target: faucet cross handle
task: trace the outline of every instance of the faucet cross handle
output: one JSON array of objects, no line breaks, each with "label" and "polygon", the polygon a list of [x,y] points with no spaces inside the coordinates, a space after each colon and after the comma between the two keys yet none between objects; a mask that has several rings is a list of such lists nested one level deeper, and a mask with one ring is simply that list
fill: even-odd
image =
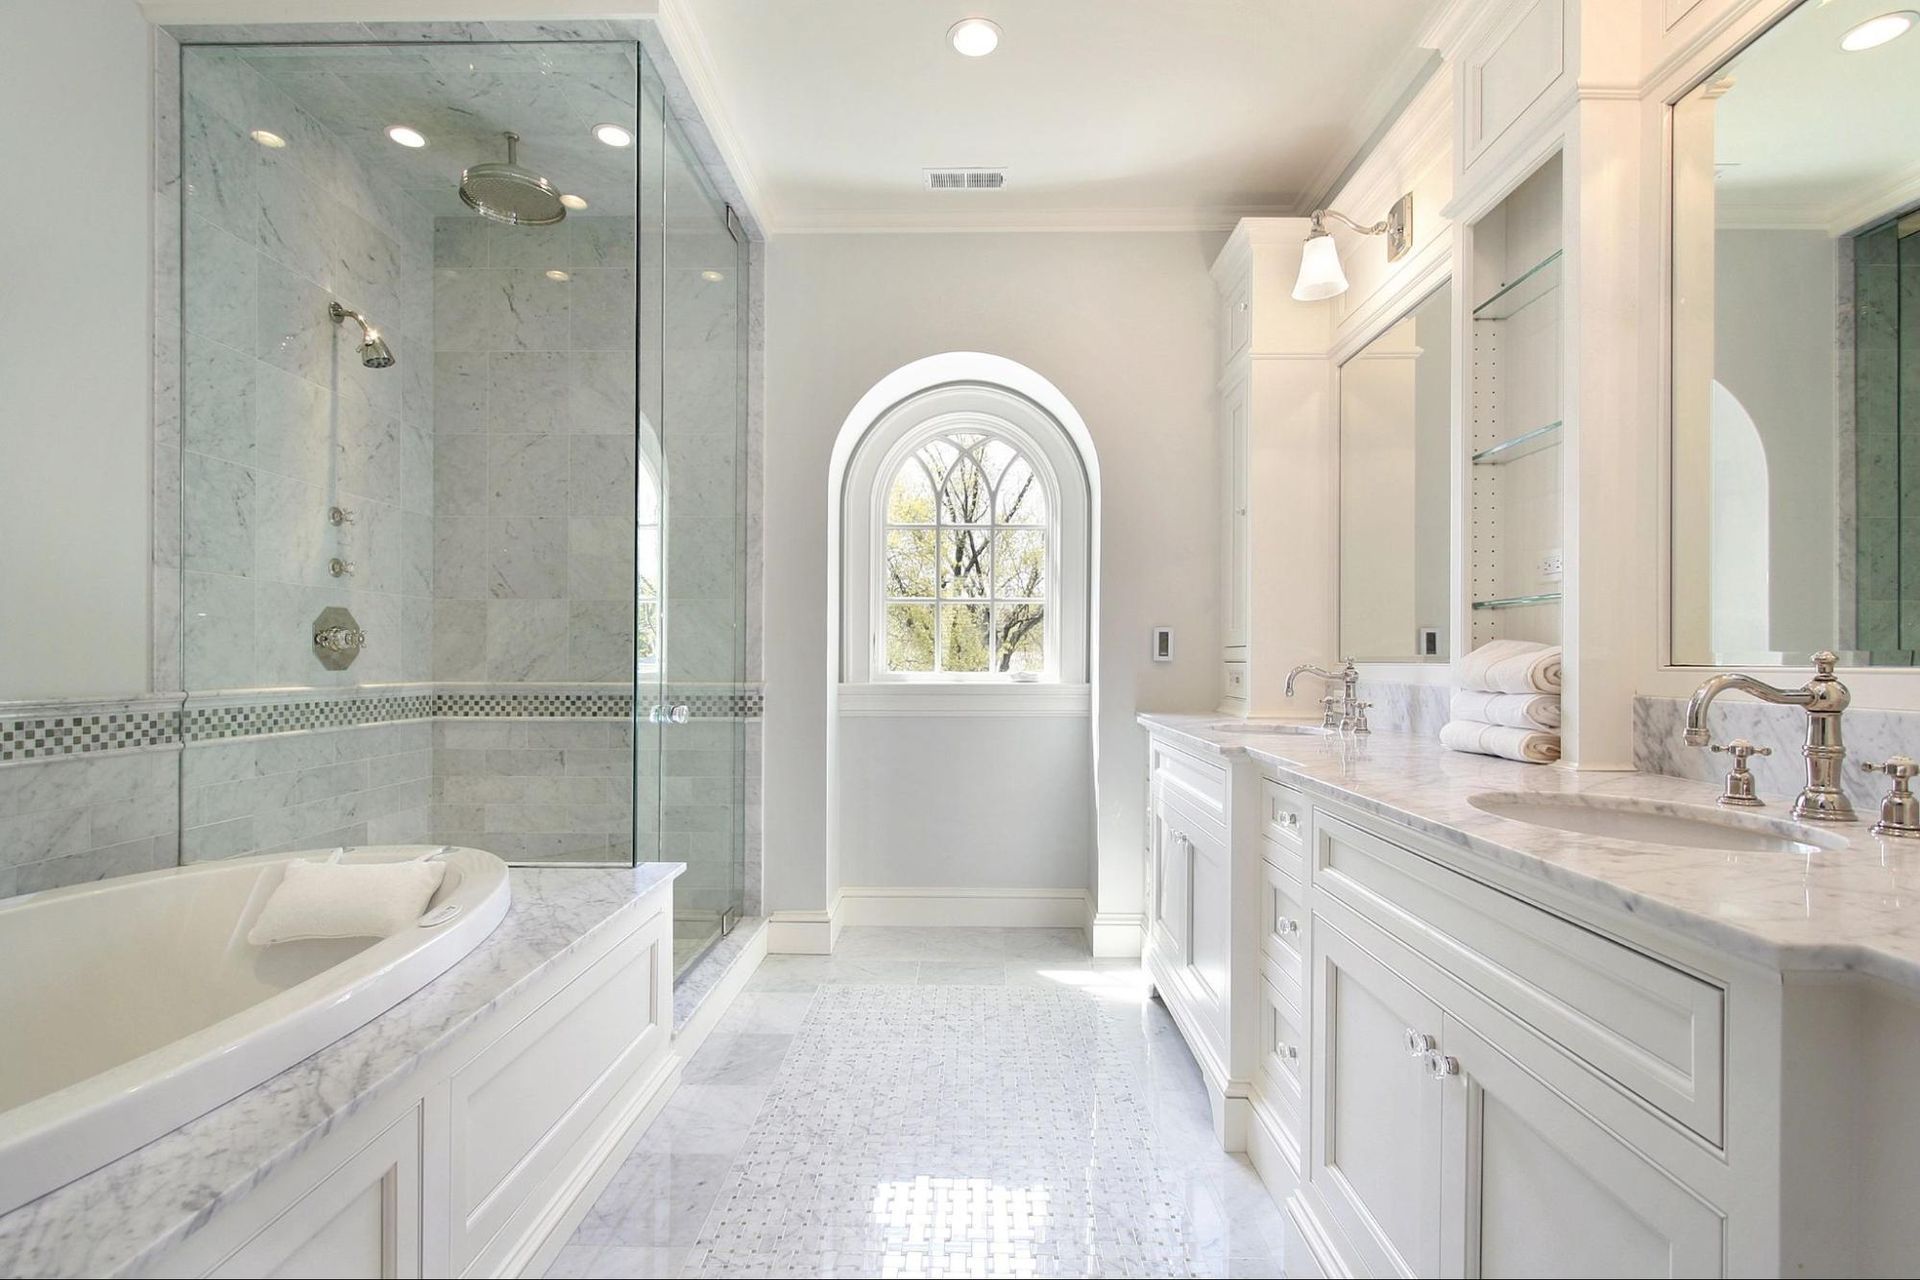
[{"label": "faucet cross handle", "polygon": [[1716,803],[1724,807],[1757,808],[1765,805],[1757,796],[1754,777],[1749,768],[1749,759],[1754,756],[1771,756],[1771,748],[1758,746],[1745,739],[1735,738],[1725,745],[1709,743],[1709,749],[1716,753],[1727,752],[1733,759],[1734,765],[1726,777],[1722,794]]},{"label": "faucet cross handle", "polygon": [[1902,755],[1894,755],[1881,764],[1861,762],[1862,769],[1867,772],[1882,772],[1891,779],[1891,788],[1882,801],[1879,819],[1871,830],[1875,835],[1903,838],[1920,837],[1920,797],[1915,796],[1909,788],[1910,780],[1920,773],[1920,762]]}]

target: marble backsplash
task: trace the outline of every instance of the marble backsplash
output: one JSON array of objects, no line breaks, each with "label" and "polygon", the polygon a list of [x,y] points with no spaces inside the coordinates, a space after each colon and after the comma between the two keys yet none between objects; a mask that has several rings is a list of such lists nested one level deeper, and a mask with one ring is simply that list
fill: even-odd
[{"label": "marble backsplash", "polygon": [[[1755,756],[1750,763],[1760,797],[1770,808],[1787,809],[1804,784],[1802,748],[1807,728],[1804,712],[1733,696],[1717,700],[1710,710],[1710,724],[1716,744],[1742,738],[1771,750],[1770,756]],[[1842,781],[1844,793],[1863,817],[1875,814],[1888,785],[1885,778],[1860,769],[1860,762],[1879,763],[1896,754],[1920,755],[1920,713],[1855,707],[1845,713],[1843,729],[1848,755]],[[1719,786],[1731,765],[1725,754],[1688,746],[1684,740],[1685,700],[1674,698],[1639,696],[1634,703],[1634,762],[1639,771],[1693,779]]]},{"label": "marble backsplash", "polygon": [[1363,679],[1359,696],[1372,703],[1368,721],[1374,730],[1412,734],[1417,736],[1436,737],[1448,718],[1451,689],[1444,685],[1372,682]]}]

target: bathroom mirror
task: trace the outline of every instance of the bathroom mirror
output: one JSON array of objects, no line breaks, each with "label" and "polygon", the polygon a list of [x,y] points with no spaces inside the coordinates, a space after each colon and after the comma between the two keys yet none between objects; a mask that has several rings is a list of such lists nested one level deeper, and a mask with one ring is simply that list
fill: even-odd
[{"label": "bathroom mirror", "polygon": [[1920,119],[1920,20],[1888,10],[1884,0],[1812,0],[1797,7],[1672,105],[1672,654],[1677,665],[1801,664],[1812,650],[1834,648],[1852,665],[1912,666],[1920,652],[1920,486],[1902,486],[1903,474],[1920,480],[1920,404],[1920,177],[1913,144]]},{"label": "bathroom mirror", "polygon": [[1340,654],[1362,660],[1443,662],[1448,657],[1448,624],[1451,379],[1450,287],[1441,285],[1340,367]]}]

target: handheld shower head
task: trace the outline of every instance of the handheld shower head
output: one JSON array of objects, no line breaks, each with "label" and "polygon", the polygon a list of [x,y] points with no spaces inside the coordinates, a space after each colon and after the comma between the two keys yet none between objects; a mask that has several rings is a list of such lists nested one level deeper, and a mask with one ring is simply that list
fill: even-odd
[{"label": "handheld shower head", "polygon": [[358,353],[362,363],[367,368],[378,369],[390,367],[396,363],[396,358],[389,345],[375,328],[358,312],[344,307],[336,301],[329,304],[329,315],[337,325],[350,318],[360,325],[362,337],[358,347]]}]

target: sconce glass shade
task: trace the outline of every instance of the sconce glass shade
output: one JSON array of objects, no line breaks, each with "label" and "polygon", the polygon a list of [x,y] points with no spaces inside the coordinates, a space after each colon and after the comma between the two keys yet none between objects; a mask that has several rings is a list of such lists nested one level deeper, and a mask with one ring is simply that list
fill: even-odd
[{"label": "sconce glass shade", "polygon": [[1294,300],[1308,302],[1324,300],[1344,293],[1349,286],[1339,259],[1336,243],[1330,234],[1322,231],[1310,235],[1304,244],[1299,274],[1291,295]]}]

